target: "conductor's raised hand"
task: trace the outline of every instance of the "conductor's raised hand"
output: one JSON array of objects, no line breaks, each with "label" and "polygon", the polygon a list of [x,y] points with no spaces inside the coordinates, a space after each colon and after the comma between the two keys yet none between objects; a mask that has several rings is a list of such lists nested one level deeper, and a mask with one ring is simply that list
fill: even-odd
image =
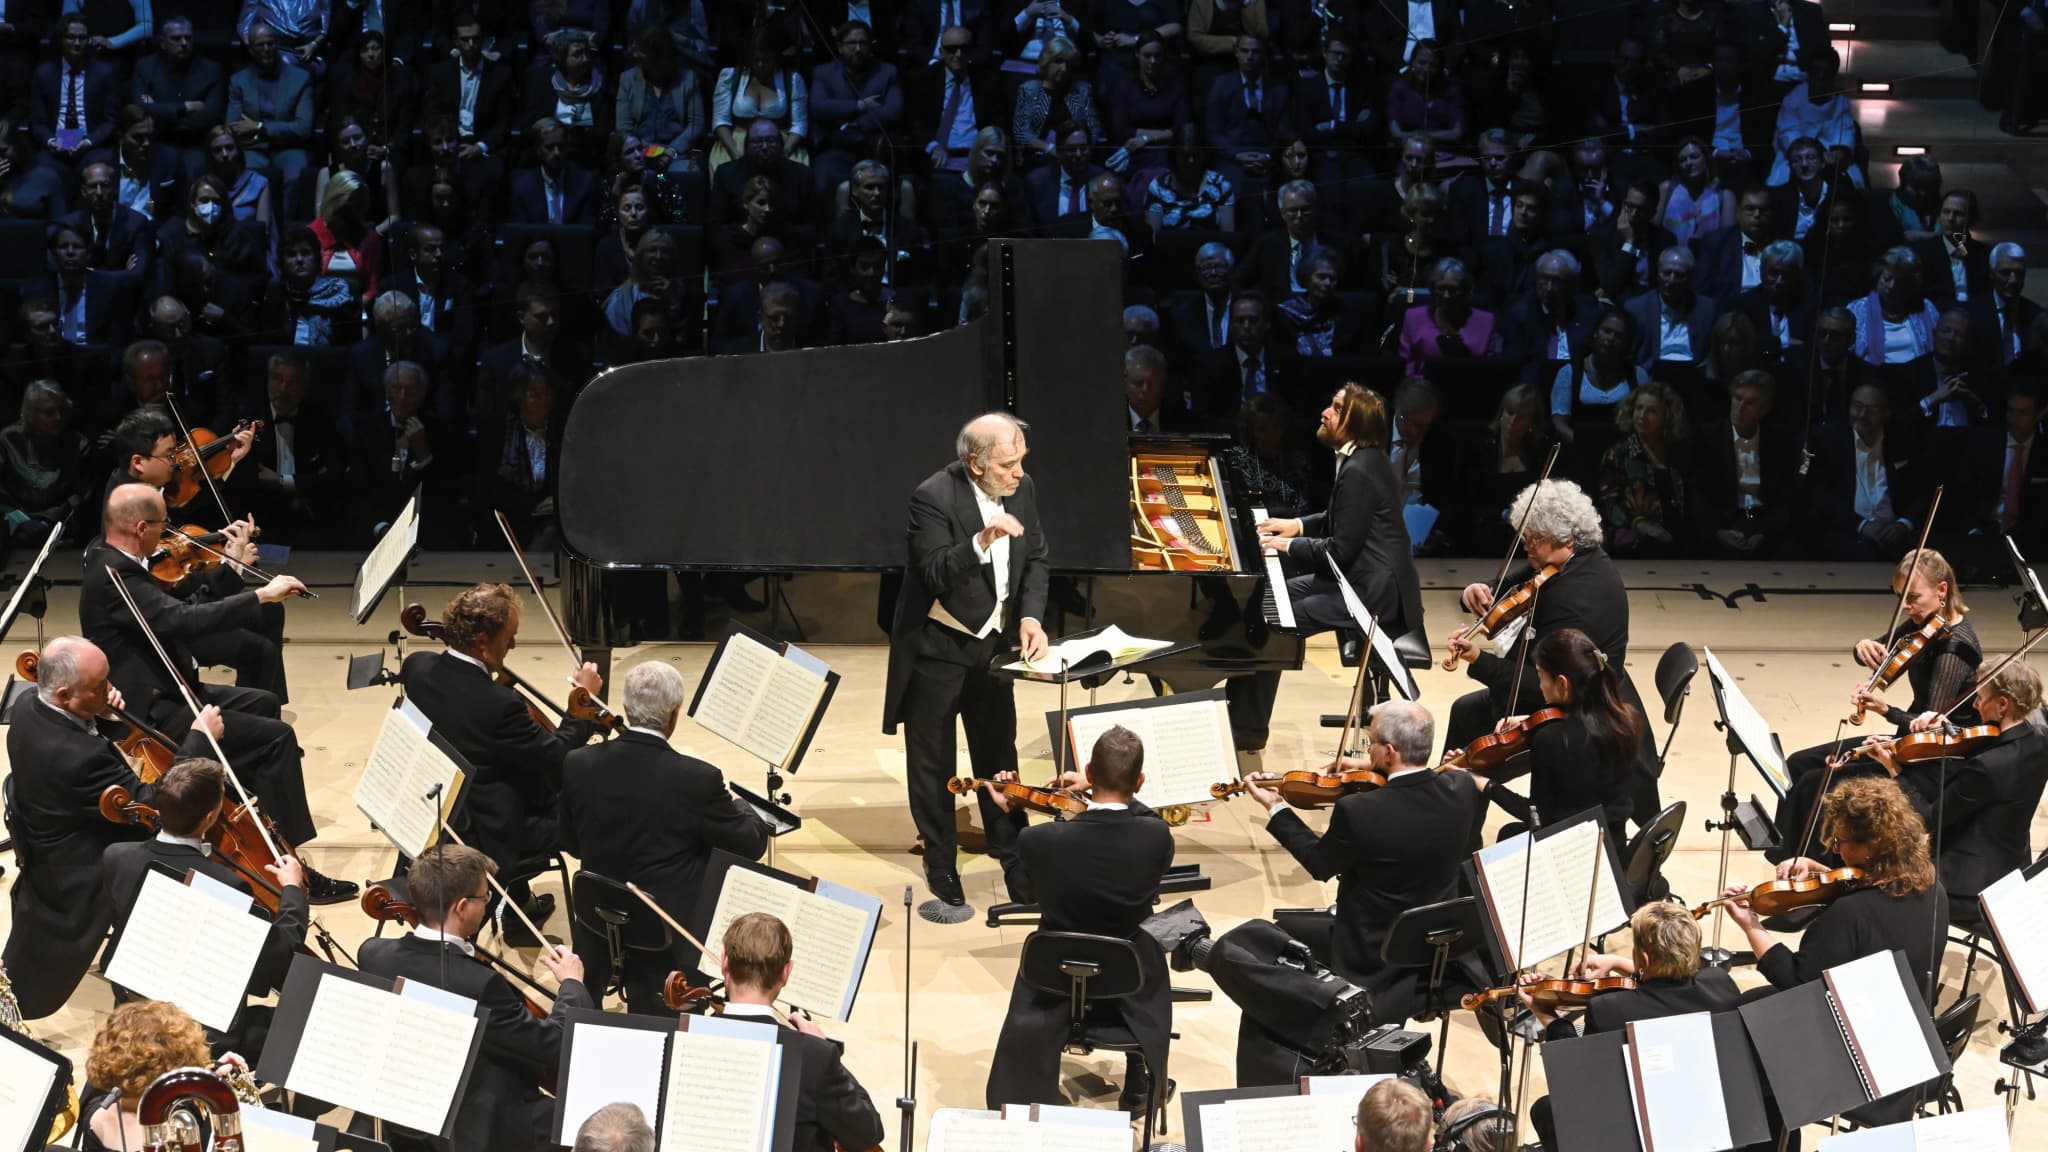
[{"label": "conductor's raised hand", "polygon": [[570,677],[572,682],[593,696],[599,695],[603,687],[603,679],[596,665],[590,662],[585,662]]},{"label": "conductor's raised hand", "polygon": [[277,575],[256,591],[256,597],[263,603],[279,603],[289,597],[305,591],[305,585],[298,578],[288,575]]},{"label": "conductor's raised hand", "polygon": [[991,547],[1001,536],[1020,537],[1024,535],[1025,529],[1021,522],[1012,514],[1002,511],[989,521],[987,525],[976,537],[977,544],[984,551]]},{"label": "conductor's raised hand", "polygon": [[1468,584],[1461,594],[1460,602],[1467,612],[1477,615],[1482,614],[1491,609],[1494,599],[1492,588],[1483,583]]},{"label": "conductor's raised hand", "polygon": [[560,945],[542,948],[538,958],[540,963],[560,981],[566,982],[572,980],[580,982],[584,979],[584,963],[577,954]]},{"label": "conductor's raised hand", "polygon": [[1050,642],[1048,637],[1039,621],[1027,618],[1021,622],[1019,635],[1021,652],[1024,661],[1035,662],[1042,659],[1049,650]]}]

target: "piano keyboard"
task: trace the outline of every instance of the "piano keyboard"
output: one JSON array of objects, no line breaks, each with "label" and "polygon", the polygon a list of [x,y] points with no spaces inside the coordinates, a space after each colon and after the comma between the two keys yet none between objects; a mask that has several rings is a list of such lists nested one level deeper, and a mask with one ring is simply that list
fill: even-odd
[{"label": "piano keyboard", "polygon": [[[1297,628],[1285,576],[1279,555],[1262,554],[1268,579],[1262,601],[1268,623],[1282,630],[1291,631]],[[1255,534],[1257,523],[1268,519],[1267,509],[1254,506],[1251,510]]]}]

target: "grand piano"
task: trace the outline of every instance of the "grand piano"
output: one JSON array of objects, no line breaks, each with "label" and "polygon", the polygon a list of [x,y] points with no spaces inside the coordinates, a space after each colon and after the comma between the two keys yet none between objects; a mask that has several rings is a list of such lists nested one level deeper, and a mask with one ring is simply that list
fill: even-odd
[{"label": "grand piano", "polygon": [[901,570],[908,494],[947,458],[959,426],[979,412],[1002,408],[1030,422],[1030,460],[1059,582],[1047,626],[1055,634],[1112,623],[1135,635],[1190,642],[1195,647],[1145,668],[1177,692],[1209,687],[1230,676],[1301,668],[1304,642],[1295,634],[1277,564],[1260,557],[1254,527],[1262,497],[1228,461],[1228,437],[1129,437],[1121,377],[1120,251],[1106,241],[999,241],[991,255],[991,305],[985,317],[926,338],[884,344],[630,365],[601,374],[578,397],[564,434],[559,495],[564,622],[576,644],[604,667],[613,648],[678,638],[667,606],[673,573]]}]

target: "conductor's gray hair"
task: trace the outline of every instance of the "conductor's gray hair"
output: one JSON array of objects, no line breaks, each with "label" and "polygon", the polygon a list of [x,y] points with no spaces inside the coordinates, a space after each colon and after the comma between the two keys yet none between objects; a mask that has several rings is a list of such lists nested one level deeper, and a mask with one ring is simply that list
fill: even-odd
[{"label": "conductor's gray hair", "polygon": [[77,688],[82,676],[82,658],[88,642],[76,636],[59,636],[48,642],[40,656],[37,672],[37,694],[45,702],[54,705],[57,691]]},{"label": "conductor's gray hair", "polygon": [[656,1135],[639,1107],[631,1102],[617,1102],[606,1105],[590,1115],[577,1130],[572,1152],[654,1152]]},{"label": "conductor's gray hair", "polygon": [[1989,259],[1994,266],[2002,260],[2010,259],[2018,261],[2024,264],[2026,257],[2025,251],[2021,245],[2011,242],[2004,242],[1995,246],[1991,251]]},{"label": "conductor's gray hair", "polygon": [[1029,431],[1029,424],[1005,412],[991,412],[979,417],[963,426],[956,438],[956,456],[963,462],[974,461],[987,465],[995,448],[1002,443],[1014,440],[1022,440]]},{"label": "conductor's gray hair", "polygon": [[685,684],[682,674],[672,666],[664,662],[653,660],[637,664],[627,674],[624,687],[623,706],[628,723],[633,726],[660,731],[666,729],[685,696]]},{"label": "conductor's gray hair", "polygon": [[1379,737],[1394,747],[1403,765],[1413,767],[1428,765],[1434,740],[1434,723],[1430,713],[1418,701],[1394,700],[1381,703],[1370,710],[1369,716],[1372,727]]},{"label": "conductor's gray hair", "polygon": [[1515,499],[1508,513],[1508,523],[1522,525],[1521,533],[1524,538],[1535,537],[1576,548],[1593,548],[1602,545],[1603,537],[1601,518],[1592,501],[1574,481],[1553,479],[1524,489]]}]

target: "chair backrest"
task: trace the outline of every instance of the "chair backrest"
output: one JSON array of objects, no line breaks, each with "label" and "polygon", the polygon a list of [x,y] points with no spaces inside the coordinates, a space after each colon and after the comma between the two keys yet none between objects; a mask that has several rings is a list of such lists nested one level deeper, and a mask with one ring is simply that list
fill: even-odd
[{"label": "chair backrest", "polygon": [[1019,979],[1034,989],[1052,996],[1068,997],[1077,1007],[1085,1002],[1124,999],[1143,991],[1145,979],[1136,947],[1127,938],[1090,934],[1038,930],[1026,938],[1019,964]]},{"label": "chair backrest", "polygon": [[1676,801],[1664,809],[1631,839],[1626,852],[1625,878],[1639,903],[1650,896],[1650,889],[1657,884],[1663,866],[1673,851],[1686,814],[1686,802]]},{"label": "chair backrest", "polygon": [[1654,681],[1664,706],[1664,719],[1667,724],[1677,723],[1682,703],[1699,668],[1698,658],[1688,644],[1681,642],[1672,644],[1661,656],[1655,670]]},{"label": "chair backrest", "polygon": [[1382,946],[1381,961],[1391,967],[1417,967],[1434,964],[1438,947],[1448,947],[1447,955],[1454,956],[1477,948],[1484,938],[1477,899],[1468,896],[1407,909],[1398,915],[1390,926]]},{"label": "chair backrest", "polygon": [[1418,628],[1395,639],[1394,648],[1403,666],[1412,669],[1420,669],[1428,667],[1433,661],[1433,653],[1429,647],[1426,635]]},{"label": "chair backrest", "polygon": [[587,869],[578,869],[572,880],[575,919],[587,932],[610,939],[616,938],[622,950],[659,952],[670,950],[674,942],[673,932],[621,883]]},{"label": "chair backrest", "polygon": [[1981,1005],[1981,994],[1971,992],[1935,1018],[1935,1030],[1949,1057],[1952,1064],[1960,1059],[1968,1045],[1970,1037],[1975,1028]]},{"label": "chair backrest", "polygon": [[10,773],[4,780],[0,780],[0,817],[13,843],[18,866],[24,871],[32,866],[29,843],[17,826],[16,785],[14,776]]}]

